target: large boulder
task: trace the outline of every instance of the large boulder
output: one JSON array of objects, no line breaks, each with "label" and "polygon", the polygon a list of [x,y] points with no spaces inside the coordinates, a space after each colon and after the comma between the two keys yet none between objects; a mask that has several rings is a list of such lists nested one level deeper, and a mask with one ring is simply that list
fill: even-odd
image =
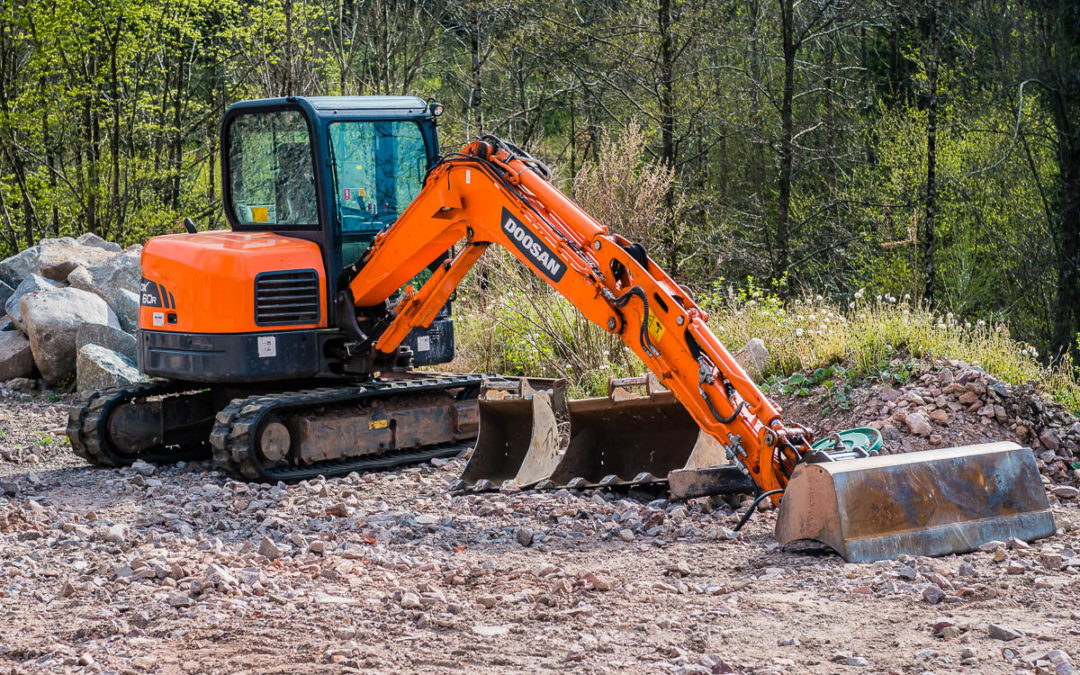
[{"label": "large boulder", "polygon": [[96,264],[77,267],[69,273],[67,280],[73,287],[92,292],[105,300],[118,315],[125,330],[133,331],[137,321],[141,276],[140,251],[129,250]]},{"label": "large boulder", "polygon": [[117,295],[114,299],[112,306],[119,319],[122,328],[129,333],[134,333],[138,327],[140,304],[140,295],[136,292],[125,289],[120,289]]},{"label": "large boulder", "polygon": [[31,274],[38,272],[39,256],[39,246],[32,246],[0,262],[0,279],[12,287],[16,287]]},{"label": "large boulder", "polygon": [[116,252],[93,246],[84,246],[72,237],[63,237],[58,239],[43,239],[39,245],[39,254],[38,267],[43,277],[58,281],[66,281],[69,274],[78,266],[88,267],[102,263],[118,254]]},{"label": "large boulder", "polygon": [[132,361],[123,355],[99,345],[87,344],[78,349],[77,364],[77,388],[80,393],[130,384],[147,380]]},{"label": "large boulder", "polygon": [[22,281],[5,303],[4,307],[8,316],[18,329],[26,333],[21,317],[20,302],[23,297],[34,292],[59,288],[61,284],[45,278],[37,274],[31,273]]},{"label": "large boulder", "polygon": [[91,293],[75,288],[66,287],[31,293],[22,297],[20,304],[21,319],[30,341],[34,360],[44,380],[49,384],[57,384],[76,367],[76,340],[79,326],[85,323],[97,323],[119,328],[119,323],[115,314],[101,298]]},{"label": "large boulder", "polygon": [[120,245],[106,240],[93,233],[88,232],[78,237],[76,240],[80,245],[104,249],[105,251],[119,252],[123,249]]},{"label": "large boulder", "polygon": [[0,335],[0,381],[6,381],[16,378],[33,376],[34,364],[30,342],[23,334],[17,331],[2,331]]},{"label": "large boulder", "polygon": [[4,306],[9,298],[13,295],[15,289],[5,282],[0,279],[0,307]]},{"label": "large boulder", "polygon": [[134,336],[122,330],[104,324],[86,323],[77,328],[76,344],[79,349],[88,344],[93,344],[104,347],[125,356],[133,362],[137,360],[137,342]]},{"label": "large boulder", "polygon": [[733,354],[734,358],[752,380],[759,383],[763,380],[763,375],[771,360],[771,356],[765,345],[764,341],[759,338],[752,338],[744,347]]}]

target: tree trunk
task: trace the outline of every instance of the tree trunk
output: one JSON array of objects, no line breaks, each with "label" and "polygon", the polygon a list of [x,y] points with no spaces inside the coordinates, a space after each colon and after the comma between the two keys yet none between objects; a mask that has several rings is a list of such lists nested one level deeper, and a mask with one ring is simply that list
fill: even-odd
[{"label": "tree trunk", "polygon": [[469,103],[473,133],[478,137],[484,134],[482,68],[480,52],[480,10],[479,6],[474,6],[471,13],[471,25],[469,33],[470,49],[471,89]]},{"label": "tree trunk", "polygon": [[1061,31],[1051,39],[1058,47],[1054,52],[1056,59],[1049,64],[1057,85],[1050,97],[1056,135],[1059,176],[1056,263],[1057,289],[1053,320],[1053,348],[1059,353],[1071,352],[1076,362],[1080,362],[1080,233],[1080,82],[1076,74],[1080,68],[1080,8],[1075,3],[1060,2],[1050,10],[1047,25]]},{"label": "tree trunk", "polygon": [[938,79],[940,47],[937,7],[933,6],[930,14],[931,52],[926,62],[928,94],[927,103],[927,140],[926,189],[924,230],[920,237],[922,263],[924,278],[924,290],[923,299],[928,303],[933,303],[935,298],[935,233],[937,188],[936,179],[936,148],[938,97]]},{"label": "tree trunk", "polygon": [[[674,61],[672,33],[672,0],[660,0],[658,11],[658,25],[660,36],[660,81],[661,163],[670,169],[674,169],[676,150],[674,140],[675,113],[674,108]],[[678,242],[673,232],[668,231],[663,238],[667,249],[666,262],[670,274],[677,274],[678,256]],[[674,184],[671,183],[665,193],[664,199],[665,206],[669,213],[674,207]]]},{"label": "tree trunk", "polygon": [[1080,350],[1077,333],[1080,328],[1080,251],[1080,132],[1074,131],[1072,138],[1062,138],[1059,131],[1059,165],[1061,169],[1061,204],[1058,259],[1057,264],[1057,294],[1054,316],[1054,348],[1060,352]]},{"label": "tree trunk", "polygon": [[[793,0],[780,0],[782,27],[782,44],[784,64],[784,73],[781,114],[780,165],[778,187],[779,194],[776,233],[774,239],[775,253],[773,275],[773,281],[781,281],[787,276],[790,257],[789,244],[789,227],[792,177],[793,171],[793,123],[792,116],[795,60],[797,49],[794,36]],[[786,284],[781,291],[787,293]]]}]

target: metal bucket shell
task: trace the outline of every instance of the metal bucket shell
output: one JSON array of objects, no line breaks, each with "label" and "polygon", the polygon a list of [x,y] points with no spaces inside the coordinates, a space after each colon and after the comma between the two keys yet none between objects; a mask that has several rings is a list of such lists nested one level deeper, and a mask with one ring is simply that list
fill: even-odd
[{"label": "metal bucket shell", "polygon": [[972,551],[985,542],[1013,537],[1028,541],[1051,535],[1056,527],[1032,451],[1014,443],[1004,442],[821,463],[805,463],[797,466],[784,493],[774,534],[781,545],[798,540],[814,540],[828,545],[850,562],[866,562],[896,558],[899,554],[935,556]]},{"label": "metal bucket shell", "polygon": [[481,491],[508,487],[528,488],[550,476],[561,457],[567,438],[568,415],[565,402],[565,382],[561,380],[524,378],[512,381],[514,388],[483,388],[479,402],[479,430],[476,444],[462,473],[454,488]]},{"label": "metal bucket shell", "polygon": [[644,397],[606,397],[569,401],[570,437],[566,451],[549,478],[553,486],[588,487],[651,483],[664,481],[670,471],[691,466],[724,463],[723,449],[711,436],[704,434],[683,406],[667,391],[659,391]]},{"label": "metal bucket shell", "polygon": [[[638,484],[664,481],[671,470],[725,464],[725,451],[715,439],[701,431],[684,407],[652,377],[612,380],[609,396],[564,402],[562,380],[527,380],[518,390],[483,392],[479,403],[480,427],[476,446],[455,488],[461,490],[486,490],[504,488],[575,488]],[[645,385],[649,394],[640,397],[626,390],[627,385]]]}]

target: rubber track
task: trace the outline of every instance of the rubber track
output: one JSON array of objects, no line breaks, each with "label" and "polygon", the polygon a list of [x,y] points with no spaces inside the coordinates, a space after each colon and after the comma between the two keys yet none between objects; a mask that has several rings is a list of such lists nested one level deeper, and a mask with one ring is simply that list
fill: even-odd
[{"label": "rubber track", "polygon": [[267,467],[262,465],[256,447],[256,433],[263,418],[272,412],[280,413],[288,409],[351,405],[370,400],[382,400],[403,395],[457,388],[479,387],[483,376],[470,375],[434,376],[421,379],[381,380],[344,387],[330,387],[274,394],[256,395],[234,400],[218,413],[210,439],[215,463],[237,479],[260,482],[295,481],[322,476],[331,477],[358,471],[386,469],[454,455],[470,444],[462,441],[416,449],[401,450],[355,459],[330,460],[302,466]]},{"label": "rubber track", "polygon": [[194,447],[173,446],[157,448],[134,455],[124,455],[114,451],[107,439],[107,422],[109,413],[118,405],[140,398],[178,393],[191,390],[192,386],[164,381],[153,381],[123,387],[103,389],[93,392],[83,405],[69,407],[69,419],[66,432],[73,450],[76,455],[97,466],[112,467],[127,466],[137,459],[160,463],[168,463],[184,460],[205,458],[210,454],[204,443]]}]

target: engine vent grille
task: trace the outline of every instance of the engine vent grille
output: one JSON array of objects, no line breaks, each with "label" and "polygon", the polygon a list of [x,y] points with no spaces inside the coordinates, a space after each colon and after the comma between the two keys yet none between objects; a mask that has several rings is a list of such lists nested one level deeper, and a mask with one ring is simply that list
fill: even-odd
[{"label": "engine vent grille", "polygon": [[262,326],[295,325],[317,323],[320,317],[319,281],[317,271],[308,269],[265,272],[256,276],[255,283],[255,323]]}]

